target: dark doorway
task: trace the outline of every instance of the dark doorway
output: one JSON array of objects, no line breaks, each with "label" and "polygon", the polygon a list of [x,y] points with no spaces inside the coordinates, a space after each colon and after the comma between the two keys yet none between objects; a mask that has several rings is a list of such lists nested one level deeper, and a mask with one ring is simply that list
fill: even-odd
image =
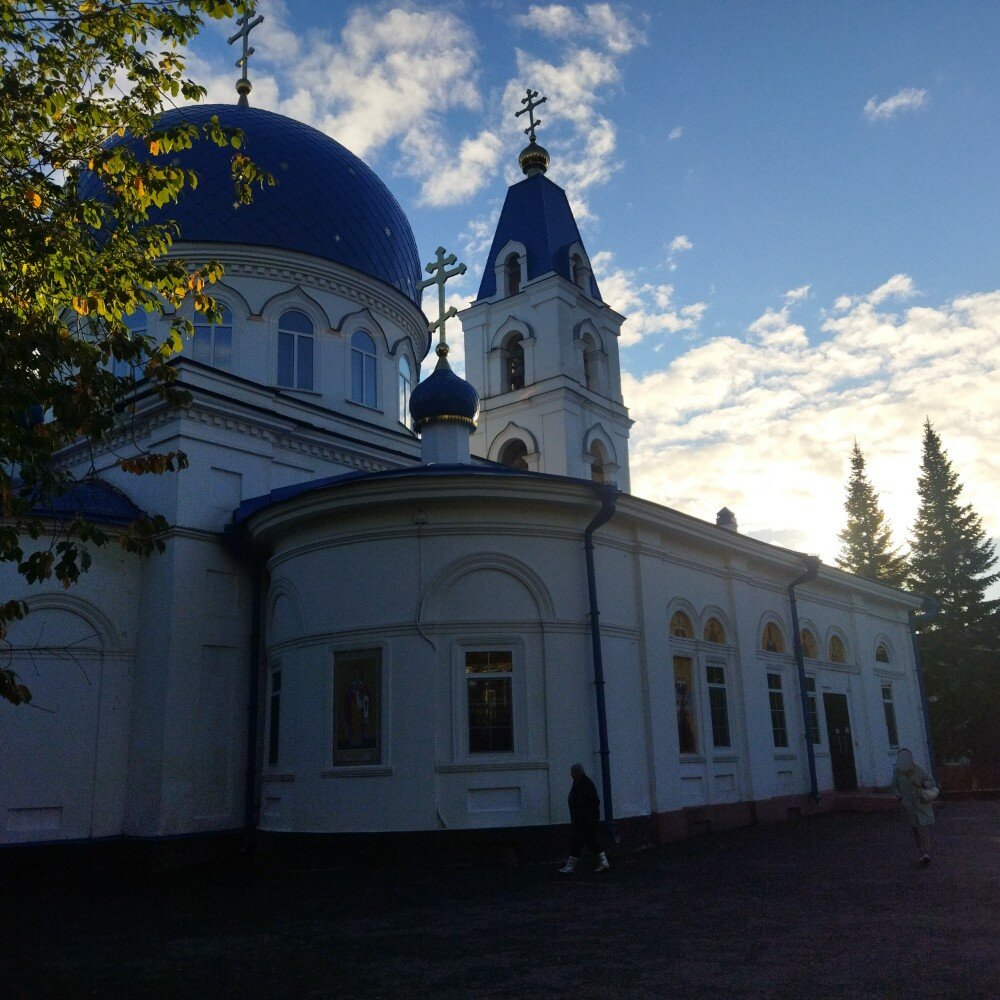
[{"label": "dark doorway", "polygon": [[842,694],[824,693],[823,698],[828,737],[829,741],[834,785],[835,791],[849,791],[858,789],[847,695]]}]

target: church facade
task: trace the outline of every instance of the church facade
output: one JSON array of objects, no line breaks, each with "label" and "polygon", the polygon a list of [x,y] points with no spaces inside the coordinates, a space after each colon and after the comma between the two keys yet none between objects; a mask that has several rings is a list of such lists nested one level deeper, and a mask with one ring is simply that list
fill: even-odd
[{"label": "church facade", "polygon": [[[431,340],[420,302],[421,267],[408,221],[387,189],[362,161],[319,132],[274,113],[219,105],[171,112],[197,124],[213,113],[246,132],[248,153],[279,180],[250,206],[233,209],[224,154],[204,143],[187,153],[202,182],[175,210],[185,257],[223,261],[222,323],[201,324],[175,363],[191,403],[169,407],[137,385],[137,410],[127,435],[97,456],[98,474],[64,503],[112,528],[140,509],[163,512],[172,525],[165,553],[144,561],[103,550],[73,591],[28,586],[5,569],[5,593],[27,599],[32,612],[10,633],[10,662],[34,692],[34,707],[0,705],[6,748],[0,783],[0,840],[6,844],[217,833],[248,829],[295,835],[535,828],[565,823],[569,765],[579,761],[594,775],[608,814],[664,838],[829,806],[833,793],[887,785],[899,745],[927,761],[923,700],[909,624],[919,600],[740,534],[728,510],[709,523],[629,494],[628,413],[622,396],[617,337],[624,319],[605,304],[564,192],[547,175],[548,156],[533,140],[520,159],[526,177],[509,189],[476,298],[460,315],[466,346],[466,381],[449,372],[445,344],[434,373],[417,382]],[[186,451],[191,467],[174,477],[128,477],[116,463],[131,444]],[[70,468],[91,460],[82,449],[62,456]]]}]

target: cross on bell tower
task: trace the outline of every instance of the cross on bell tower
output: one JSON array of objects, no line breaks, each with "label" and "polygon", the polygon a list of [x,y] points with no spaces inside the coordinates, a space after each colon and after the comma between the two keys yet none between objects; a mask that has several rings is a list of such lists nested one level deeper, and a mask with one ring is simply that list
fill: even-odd
[{"label": "cross on bell tower", "polygon": [[532,91],[529,86],[526,90],[527,96],[520,101],[527,106],[516,112],[514,117],[518,117],[526,113],[529,115],[529,127],[523,130],[531,143],[535,143],[536,139],[535,134],[535,129],[542,123],[540,119],[535,119],[534,114],[534,109],[546,102],[547,97],[543,96],[540,100],[534,101],[538,96],[538,91]]}]

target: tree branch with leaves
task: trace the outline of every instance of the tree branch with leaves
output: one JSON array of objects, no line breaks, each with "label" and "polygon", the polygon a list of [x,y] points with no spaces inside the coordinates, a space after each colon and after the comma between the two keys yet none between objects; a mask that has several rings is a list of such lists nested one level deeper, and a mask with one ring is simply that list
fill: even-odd
[{"label": "tree branch with leaves", "polygon": [[[200,141],[230,147],[235,200],[249,203],[254,187],[274,181],[241,152],[243,137],[214,118],[202,129],[182,123],[158,128],[157,116],[166,106],[200,100],[206,91],[185,75],[184,49],[206,21],[245,13],[248,4],[198,0],[8,2],[0,3],[0,385],[0,562],[15,563],[26,584],[54,579],[68,588],[90,566],[90,549],[117,542],[128,552],[146,554],[161,550],[166,521],[154,512],[113,533],[77,516],[61,521],[44,517],[39,509],[74,486],[79,476],[57,462],[59,452],[78,441],[106,444],[120,433],[137,377],[170,402],[181,403],[187,396],[173,385],[177,373],[169,363],[193,332],[190,309],[216,320],[219,312],[209,288],[223,273],[217,261],[191,265],[172,251],[178,228],[159,213],[197,184],[198,176],[177,163],[177,153]],[[130,474],[160,474],[185,467],[183,452],[132,453],[118,464]],[[0,640],[28,606],[19,595],[0,595]],[[0,696],[16,703],[30,700],[30,692],[9,668],[0,668]],[[170,319],[162,341],[126,321],[141,310]]]}]

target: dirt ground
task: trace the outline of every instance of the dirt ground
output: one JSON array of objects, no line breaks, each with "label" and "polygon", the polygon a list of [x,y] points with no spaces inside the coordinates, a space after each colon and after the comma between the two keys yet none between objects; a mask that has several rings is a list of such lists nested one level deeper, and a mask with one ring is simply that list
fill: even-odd
[{"label": "dirt ground", "polygon": [[246,867],[199,869],[67,886],[42,879],[29,891],[21,880],[0,895],[0,996],[5,998],[118,997],[407,998],[655,997],[666,998],[1000,998],[1000,801],[947,803],[940,807],[931,868],[918,870],[909,834],[896,816],[835,814],[707,836],[670,846],[612,857],[610,873],[561,876],[555,866],[362,869],[289,872]]}]

